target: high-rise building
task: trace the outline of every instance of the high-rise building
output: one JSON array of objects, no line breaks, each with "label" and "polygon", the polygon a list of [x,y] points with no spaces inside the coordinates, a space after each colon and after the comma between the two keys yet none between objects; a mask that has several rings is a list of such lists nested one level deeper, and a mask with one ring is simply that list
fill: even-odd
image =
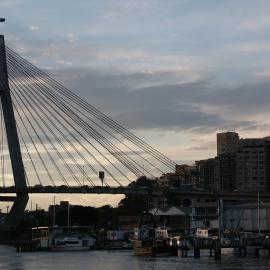
[{"label": "high-rise building", "polygon": [[227,132],[223,133],[217,133],[217,156],[224,154],[235,154],[237,151],[239,143],[239,137],[238,133],[234,132]]},{"label": "high-rise building", "polygon": [[222,154],[215,158],[215,166],[214,170],[215,178],[213,189],[218,191],[227,192],[232,191],[236,189],[236,154]]},{"label": "high-rise building", "polygon": [[270,186],[270,137],[254,139],[241,139],[239,142],[239,147],[236,157],[237,185],[237,190],[242,191],[264,191],[269,190]]},{"label": "high-rise building", "polygon": [[196,164],[198,168],[200,184],[207,190],[214,191],[234,191],[234,190],[251,192],[254,191],[270,191],[270,137],[251,139],[239,139],[238,133],[233,132],[217,133],[217,157],[204,160],[197,161]]},{"label": "high-rise building", "polygon": [[211,191],[220,191],[224,192],[228,191],[232,191],[236,189],[236,154],[223,154],[217,157],[204,160],[196,161],[196,163],[198,170],[200,187],[202,187],[206,190]]},{"label": "high-rise building", "polygon": [[215,182],[215,161],[214,157],[209,159],[196,161],[195,163],[197,167],[199,176],[198,187],[198,188],[202,188],[206,190],[214,190]]}]

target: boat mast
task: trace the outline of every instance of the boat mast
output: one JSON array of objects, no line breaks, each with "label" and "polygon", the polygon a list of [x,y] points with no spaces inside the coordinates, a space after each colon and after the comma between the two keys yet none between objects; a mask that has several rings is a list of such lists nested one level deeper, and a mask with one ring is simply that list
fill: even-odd
[{"label": "boat mast", "polygon": [[56,213],[56,206],[55,202],[56,196],[54,196],[54,202],[53,215],[53,227],[55,227],[56,215],[55,217]]},{"label": "boat mast", "polygon": [[69,230],[70,222],[70,213],[69,204],[68,202],[67,209],[67,224]]},{"label": "boat mast", "polygon": [[258,230],[259,235],[260,233],[260,193],[258,190],[257,205],[258,209],[257,210],[258,213],[257,214]]}]

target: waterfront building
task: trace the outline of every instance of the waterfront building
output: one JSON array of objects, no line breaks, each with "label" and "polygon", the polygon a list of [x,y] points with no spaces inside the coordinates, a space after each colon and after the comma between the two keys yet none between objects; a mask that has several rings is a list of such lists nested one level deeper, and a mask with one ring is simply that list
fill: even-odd
[{"label": "waterfront building", "polygon": [[159,227],[166,227],[172,230],[182,231],[186,230],[190,228],[190,208],[188,207],[181,207],[183,208],[173,206],[172,207],[154,208],[149,211],[154,217],[156,222]]},{"label": "waterfront building", "polygon": [[256,202],[234,203],[228,203],[224,204],[223,211],[223,223],[224,229],[236,232],[243,231],[253,232],[270,233],[270,203],[266,203],[260,202],[260,205]]},{"label": "waterfront building", "polygon": [[191,212],[191,222],[190,227],[191,229],[202,228],[208,228],[215,229],[219,228],[219,211],[218,202],[215,200],[202,200],[198,199],[192,201]]},{"label": "waterfront building", "polygon": [[191,221],[190,228],[193,229],[199,228],[218,229],[220,228],[224,231],[229,231],[233,232],[238,233],[242,231],[253,232],[270,233],[270,203],[261,202],[228,202],[228,201],[221,203],[217,201],[213,200],[195,200],[192,202],[191,215]]}]

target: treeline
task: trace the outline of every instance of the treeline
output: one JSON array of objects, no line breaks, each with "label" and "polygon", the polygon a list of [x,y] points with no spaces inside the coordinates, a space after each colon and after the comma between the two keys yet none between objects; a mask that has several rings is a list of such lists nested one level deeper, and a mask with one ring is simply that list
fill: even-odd
[{"label": "treeline", "polygon": [[[118,216],[132,216],[137,215],[138,217],[141,213],[149,208],[149,199],[147,196],[137,195],[128,195],[123,199],[119,202],[118,207],[114,208],[112,206],[108,205],[96,208],[96,207],[85,206],[75,205],[69,207],[69,222],[70,226],[91,226],[95,229],[114,229],[120,227]],[[24,219],[20,228],[22,230],[33,227],[40,226],[53,226],[53,213],[51,210],[50,212],[43,210],[36,210],[34,211],[26,211],[25,214]],[[67,207],[62,207],[61,209],[57,209],[55,216],[55,223],[59,226],[67,226],[68,222],[68,212]],[[145,177],[141,177],[135,182],[130,185],[135,186],[145,186],[150,187],[153,185],[153,181],[148,179]]]}]

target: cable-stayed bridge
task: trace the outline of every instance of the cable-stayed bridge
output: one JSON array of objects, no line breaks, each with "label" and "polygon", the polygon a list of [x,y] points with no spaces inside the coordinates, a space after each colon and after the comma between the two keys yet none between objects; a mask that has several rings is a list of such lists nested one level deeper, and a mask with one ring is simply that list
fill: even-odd
[{"label": "cable-stayed bridge", "polygon": [[[17,224],[27,204],[29,192],[39,192],[44,191],[43,187],[50,187],[45,189],[51,193],[63,190],[73,190],[72,192],[85,192],[86,187],[94,193],[99,185],[103,187],[99,193],[107,193],[113,187],[119,192],[121,188],[125,187],[141,176],[154,180],[163,173],[175,170],[176,164],[170,159],[131,132],[85,101],[14,51],[5,45],[4,36],[0,36],[0,85],[1,103],[0,124],[1,128],[0,141],[0,179],[1,193],[16,192],[16,197],[1,197],[2,201],[10,200],[14,201],[8,220],[8,224]],[[88,89],[91,91],[91,84]]]}]

